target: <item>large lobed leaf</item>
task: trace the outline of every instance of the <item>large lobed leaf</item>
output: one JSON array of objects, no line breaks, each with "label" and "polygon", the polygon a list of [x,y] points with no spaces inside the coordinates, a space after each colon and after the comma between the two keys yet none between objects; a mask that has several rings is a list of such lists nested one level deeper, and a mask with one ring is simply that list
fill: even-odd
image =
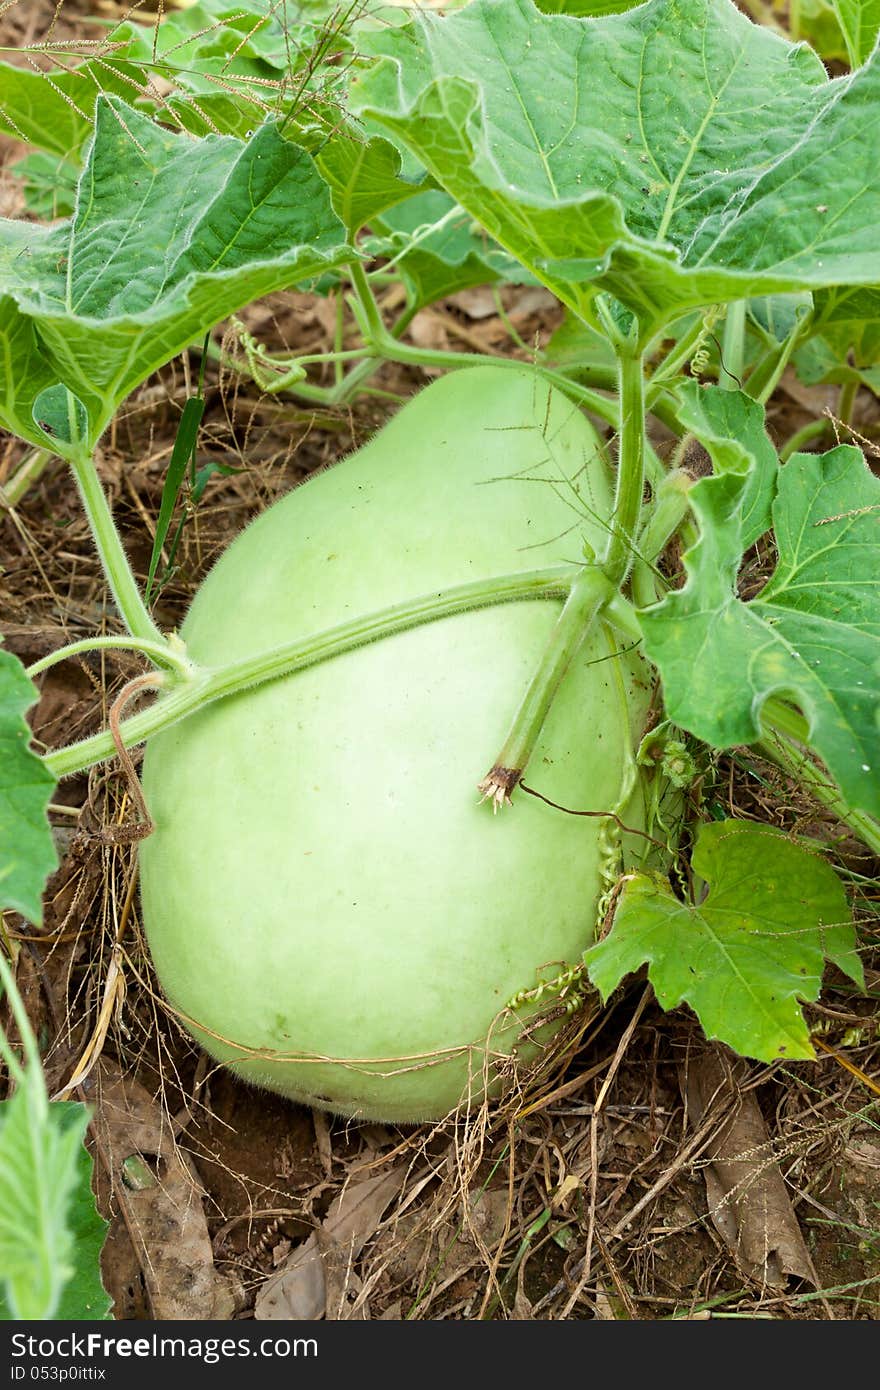
[{"label": "large lobed leaf", "polygon": [[697,1014],[708,1037],[723,1040],[741,1054],[767,1062],[815,1056],[799,1002],[818,999],[826,957],[862,987],[863,975],[845,892],[835,872],[817,856],[788,841],[780,832],[748,823],[731,821],[702,825],[692,859],[693,871],[709,884],[708,896],[696,906],[680,902],[660,876],[637,873],[627,877],[609,936],[585,953],[590,978],[606,1000],[624,977],[648,962],[648,974],[660,1004],[668,1010],[687,1002]]},{"label": "large lobed leaf", "polygon": [[47,877],[58,865],[47,817],[47,807],[56,782],[39,757],[29,749],[30,731],[24,717],[37,698],[37,692],[18,659],[0,648],[0,909],[11,908],[38,924],[42,918],[41,898]]},{"label": "large lobed leaf", "polygon": [[801,709],[809,725],[809,739],[852,807],[880,815],[880,575],[880,485],[855,447],[842,445],[823,455],[797,454],[780,470],[772,515],[778,551],[776,571],[759,595],[747,604],[737,596],[736,585],[744,548],[743,498],[750,481],[734,471],[699,481],[689,493],[701,537],[686,555],[687,584],[641,615],[647,654],[660,670],[669,718],[719,749],[753,741],[761,736],[761,708],[770,695],[787,699]]},{"label": "large lobed leaf", "polygon": [[[75,214],[69,221],[49,227],[5,221],[0,224],[0,348],[6,367],[0,395],[0,423],[28,440],[45,446],[46,434],[33,418],[39,393],[60,382],[81,401],[87,415],[87,443],[93,445],[122,399],[153,371],[227,315],[258,296],[315,276],[353,256],[325,185],[310,155],[267,124],[247,143],[214,135],[198,140],[164,130],[117,99],[102,97],[97,104],[95,135],[80,183]],[[64,437],[54,436],[58,453],[71,452]]]},{"label": "large lobed leaf", "polygon": [[363,44],[379,61],[353,85],[353,105],[403,141],[442,186],[504,246],[575,309],[600,285],[641,315],[646,333],[693,305],[829,285],[880,283],[880,164],[873,155],[880,121],[880,56],[856,73],[830,82],[817,55],[754,24],[729,0],[654,0],[621,13],[589,18],[542,14],[530,0],[477,0],[445,19],[422,12],[412,26],[369,37]]}]

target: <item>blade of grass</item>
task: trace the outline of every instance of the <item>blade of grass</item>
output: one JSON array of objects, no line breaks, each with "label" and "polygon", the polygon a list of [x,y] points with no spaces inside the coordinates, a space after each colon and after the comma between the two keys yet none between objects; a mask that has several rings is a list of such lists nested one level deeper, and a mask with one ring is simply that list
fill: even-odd
[{"label": "blade of grass", "polygon": [[157,525],[149,567],[145,598],[149,604],[153,591],[154,581],[184,477],[190,460],[194,458],[198,432],[205,406],[204,398],[200,395],[187,400],[184,406],[163,488]]}]

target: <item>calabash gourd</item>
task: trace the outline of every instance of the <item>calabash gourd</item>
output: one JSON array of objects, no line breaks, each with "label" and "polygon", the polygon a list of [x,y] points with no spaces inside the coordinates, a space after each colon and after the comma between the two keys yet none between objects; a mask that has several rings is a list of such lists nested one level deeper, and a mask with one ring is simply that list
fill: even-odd
[{"label": "calabash gourd", "polygon": [[[155,966],[168,998],[209,1053],[250,1082],[342,1115],[403,1123],[435,1118],[500,1089],[560,1024],[531,1028],[541,1003],[508,1010],[510,998],[578,963],[593,938],[599,906],[620,866],[621,833],[611,819],[570,816],[522,793],[497,817],[480,801],[475,785],[491,766],[562,607],[557,599],[507,602],[430,622],[214,703],[149,742],[142,779],[155,830],[142,849],[142,912]],[[584,541],[602,547],[611,510],[611,485],[597,436],[579,410],[534,371],[484,366],[448,374],[417,394],[366,447],[282,497],[231,545],[198,591],[181,633],[194,660],[210,666],[253,655],[394,603],[478,579],[582,560]],[[548,798],[574,810],[615,810],[627,826],[644,826],[644,796],[633,758],[650,699],[650,678],[639,656],[602,624],[586,640],[564,680],[530,762],[529,779]],[[624,834],[622,849],[637,858],[644,842]]]}]

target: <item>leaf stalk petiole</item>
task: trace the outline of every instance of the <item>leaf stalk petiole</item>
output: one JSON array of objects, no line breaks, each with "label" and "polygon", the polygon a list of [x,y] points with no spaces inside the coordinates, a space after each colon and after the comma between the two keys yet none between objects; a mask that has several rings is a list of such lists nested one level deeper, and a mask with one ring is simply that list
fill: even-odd
[{"label": "leaf stalk petiole", "polygon": [[126,555],[92,457],[84,451],[73,458],[71,464],[102,566],[118,610],[131,635],[161,645],[165,644],[165,638],[149,614]]},{"label": "leaf stalk petiole", "polygon": [[[578,574],[578,568],[568,565],[474,581],[393,605],[313,635],[219,668],[192,668],[187,679],[174,684],[151,706],[121,723],[120,734],[125,747],[131,747],[164,730],[213,701],[302,670],[382,638],[455,614],[514,601],[568,597]],[[117,749],[111,733],[105,732],[45,755],[43,761],[56,778],[66,777],[113,756]]]},{"label": "leaf stalk petiole", "polygon": [[558,689],[574,658],[602,609],[615,592],[600,568],[587,565],[573,584],[536,670],[515,715],[506,739],[491,769],[478,785],[483,797],[491,801],[495,810],[511,799],[511,794],[522,778]]}]

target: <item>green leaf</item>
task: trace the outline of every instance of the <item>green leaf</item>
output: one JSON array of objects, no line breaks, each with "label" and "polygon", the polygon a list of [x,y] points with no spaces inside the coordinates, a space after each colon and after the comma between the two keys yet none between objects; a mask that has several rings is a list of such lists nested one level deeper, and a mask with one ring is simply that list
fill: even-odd
[{"label": "green leaf", "polygon": [[[50,153],[76,161],[93,128],[97,96],[114,95],[131,101],[140,96],[157,111],[177,111],[187,129],[241,134],[259,124],[281,98],[273,88],[289,70],[291,76],[307,63],[320,25],[315,20],[328,18],[331,7],[320,5],[321,15],[283,24],[275,6],[267,14],[264,0],[247,0],[233,4],[205,0],[181,12],[164,13],[160,22],[150,25],[128,22],[114,25],[107,35],[105,52],[74,67],[64,66],[40,71],[0,62],[0,131]],[[181,89],[159,102],[155,96],[155,75]]]},{"label": "green leaf", "polygon": [[581,372],[589,373],[590,369],[597,369],[605,373],[618,374],[613,346],[607,336],[589,325],[582,319],[567,311],[560,326],[552,335],[544,351],[545,360],[553,366],[564,368],[567,374],[577,380]]},{"label": "green leaf", "polygon": [[0,991],[5,990],[12,1016],[18,1028],[26,1064],[24,1068],[0,1027],[0,1054],[16,1087],[12,1099],[0,1104],[0,1319],[86,1319],[108,1317],[110,1302],[101,1283],[99,1257],[108,1223],[99,1218],[91,1190],[92,1163],[82,1143],[90,1114],[85,1106],[77,1102],[49,1103],[38,1047],[11,968],[0,951]]},{"label": "green leaf", "polygon": [[444,191],[428,189],[373,220],[373,226],[387,234],[381,243],[368,243],[367,248],[392,257],[397,270],[407,284],[411,299],[418,307],[434,303],[448,295],[470,287],[504,280],[510,283],[532,282],[534,277],[487,236],[465,210],[460,208]]},{"label": "green leaf", "polygon": [[79,172],[78,167],[71,161],[43,151],[35,151],[8,165],[9,172],[20,180],[28,212],[37,218],[51,220],[72,214],[75,206],[76,188]]},{"label": "green leaf", "polygon": [[853,331],[849,333],[843,325],[820,335],[816,335],[795,353],[794,360],[799,378],[807,385],[823,383],[840,384],[855,380],[880,395],[880,324],[852,325]]},{"label": "green leaf", "polygon": [[[36,397],[59,381],[79,398],[88,414],[88,445],[94,445],[122,399],[156,369],[230,313],[269,291],[307,280],[353,257],[342,227],[331,206],[329,191],[309,155],[267,124],[247,143],[212,135],[199,140],[165,131],[118,100],[101,97],[97,105],[95,134],[79,189],[75,216],[68,222],[46,227],[7,221],[0,223],[0,350],[15,370],[5,372],[0,402],[0,424],[41,447],[47,442],[32,420]],[[61,442],[56,452],[71,455]]]},{"label": "green leaf", "polygon": [[28,1073],[11,1100],[0,1103],[0,1269],[4,1278],[10,1317],[17,1320],[53,1318],[65,1286],[75,1272],[73,1242],[66,1212],[77,1180],[78,1160],[88,1117],[83,1106],[77,1106],[78,1117],[68,1111],[58,1116],[49,1108],[41,1083],[37,1087]]},{"label": "green leaf", "polygon": [[335,211],[352,235],[389,208],[413,196],[416,191],[415,186],[400,176],[401,160],[399,151],[389,141],[377,136],[365,140],[356,138],[350,132],[339,132],[315,154],[318,168],[329,186]]},{"label": "green leaf", "polygon": [[770,528],[779,467],[776,452],[764,428],[764,409],[758,402],[740,391],[730,391],[715,387],[701,387],[693,380],[677,389],[680,423],[701,442],[710,454],[716,474],[733,473],[746,479],[739,501],[741,525],[740,546],[745,550]]},{"label": "green leaf", "polygon": [[45,1097],[30,1096],[28,1075],[11,1101],[0,1103],[0,1268],[6,1294],[0,1287],[0,1319],[94,1320],[108,1318],[111,1304],[100,1276],[100,1254],[109,1224],[98,1215],[91,1187],[92,1161],[83,1143],[88,1120],[88,1108],[77,1102],[46,1103]]},{"label": "green leaf", "polygon": [[793,333],[813,306],[813,297],[807,292],[798,294],[765,296],[754,298],[747,303],[748,318],[760,328],[768,341],[781,344]]},{"label": "green leaf", "polygon": [[7,1297],[0,1297],[0,1315],[7,1319],[79,1319],[106,1318],[111,1303],[101,1282],[99,1259],[108,1223],[97,1215],[92,1189],[92,1162],[82,1143],[89,1120],[89,1109],[75,1101],[47,1103],[41,1075],[37,1081],[29,1068],[11,1100],[0,1103],[0,1275]]},{"label": "green leaf", "polygon": [[767,1062],[815,1056],[799,1001],[814,1001],[819,996],[825,959],[832,961],[862,988],[863,975],[845,892],[835,872],[817,856],[788,841],[781,833],[749,823],[728,821],[701,826],[692,861],[694,872],[709,884],[708,896],[696,906],[680,902],[661,877],[638,873],[627,877],[610,934],[584,954],[590,977],[605,1000],[625,976],[645,964],[660,1005],[667,1010],[686,1002],[694,1009],[707,1036],[725,1042],[741,1054]]},{"label": "green leaf", "polygon": [[42,761],[29,749],[30,733],[24,714],[35,703],[38,693],[17,658],[0,648],[0,909],[11,908],[39,925],[42,919],[41,899],[46,880],[58,863],[47,818],[47,807],[56,782]]},{"label": "green leaf", "polygon": [[880,28],[880,0],[831,0],[836,15],[845,40],[851,65],[857,67],[867,60],[875,46]]},{"label": "green leaf", "polygon": [[113,63],[111,58],[98,63],[86,62],[72,70],[54,69],[49,74],[0,61],[0,132],[63,159],[78,161],[79,150],[92,132],[95,103],[101,93],[123,95],[132,93],[132,82]]},{"label": "green leaf", "polygon": [[195,461],[198,433],[204,411],[205,403],[203,396],[192,396],[185,402],[179,423],[163,487],[150,560],[145,593],[145,602],[150,603],[154,581],[188,464]]},{"label": "green leaf", "polygon": [[75,446],[87,436],[88,420],[85,407],[81,401],[59,382],[52,386],[41,390],[34,400],[32,411],[34,422],[40,430],[52,440]]},{"label": "green leaf", "polygon": [[737,598],[736,581],[744,547],[742,507],[748,480],[731,473],[699,481],[688,494],[700,527],[700,541],[686,554],[687,585],[640,615],[647,654],[660,670],[669,718],[720,750],[761,737],[761,709],[771,695],[792,701],[806,716],[810,742],[853,807],[876,816],[880,811],[880,692],[877,687],[880,670],[880,486],[857,449],[843,445],[823,455],[796,454],[781,470],[772,514],[778,550],[777,570],[760,594],[748,604]]},{"label": "green leaf", "polygon": [[566,14],[580,17],[597,16],[619,13],[632,8],[641,0],[538,0],[538,7],[544,14]]},{"label": "green leaf", "polygon": [[[100,1257],[110,1223],[98,1214],[92,1187],[93,1160],[81,1142],[75,1150],[75,1177],[66,1214],[66,1221],[71,1236],[73,1272],[64,1287],[55,1317],[59,1320],[88,1320],[109,1318],[112,1302],[101,1279]],[[76,1102],[51,1102],[49,1108],[50,1121],[62,1127],[69,1126],[81,1135],[89,1116],[88,1108]]]},{"label": "green leaf", "polygon": [[353,105],[405,143],[434,177],[497,240],[577,311],[598,284],[641,316],[643,336],[693,306],[834,284],[880,283],[880,163],[872,156],[880,115],[880,59],[847,78],[830,81],[815,54],[751,23],[730,0],[653,0],[620,14],[591,19],[541,14],[530,0],[478,0],[444,19],[421,11],[413,26],[366,38],[363,45],[380,60],[352,86]]},{"label": "green leaf", "polygon": [[808,384],[824,381],[836,383],[857,380],[877,391],[880,380],[876,365],[880,362],[880,288],[840,288],[820,292],[815,298],[814,335],[794,356],[799,375]]},{"label": "green leaf", "polygon": [[857,286],[840,286],[820,292],[815,297],[815,324],[824,331],[828,325],[846,324],[850,325],[866,322],[880,322],[880,286],[867,287]]}]

